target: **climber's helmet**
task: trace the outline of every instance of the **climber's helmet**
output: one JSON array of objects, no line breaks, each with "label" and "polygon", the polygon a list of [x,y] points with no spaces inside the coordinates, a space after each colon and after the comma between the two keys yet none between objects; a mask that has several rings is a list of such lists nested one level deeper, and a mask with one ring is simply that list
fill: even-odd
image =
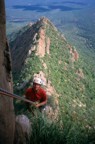
[{"label": "climber's helmet", "polygon": [[33,83],[35,83],[41,85],[42,84],[42,80],[40,78],[36,77],[33,79]]}]

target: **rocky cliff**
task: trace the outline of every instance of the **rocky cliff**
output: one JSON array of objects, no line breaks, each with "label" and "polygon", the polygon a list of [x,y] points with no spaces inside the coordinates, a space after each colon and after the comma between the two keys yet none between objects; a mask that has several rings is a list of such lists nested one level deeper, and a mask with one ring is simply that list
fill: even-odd
[{"label": "rocky cliff", "polygon": [[[6,27],[5,12],[5,8],[4,1],[2,0],[0,2],[0,88],[2,88],[10,92],[13,92],[12,77],[11,63],[10,52],[9,46],[6,38]],[[15,117],[14,113],[13,100],[10,98],[4,96],[0,94],[0,144],[13,144],[14,135],[15,125]]]}]

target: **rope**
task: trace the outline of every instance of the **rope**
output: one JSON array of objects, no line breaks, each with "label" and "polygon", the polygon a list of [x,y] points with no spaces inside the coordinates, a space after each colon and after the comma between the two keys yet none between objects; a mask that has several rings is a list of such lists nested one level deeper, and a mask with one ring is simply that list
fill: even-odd
[{"label": "rope", "polygon": [[0,92],[1,96],[8,96],[9,97],[18,99],[24,101],[33,105],[34,105],[34,102],[31,101],[27,99],[22,97],[15,94],[13,94],[1,88],[0,87]]}]

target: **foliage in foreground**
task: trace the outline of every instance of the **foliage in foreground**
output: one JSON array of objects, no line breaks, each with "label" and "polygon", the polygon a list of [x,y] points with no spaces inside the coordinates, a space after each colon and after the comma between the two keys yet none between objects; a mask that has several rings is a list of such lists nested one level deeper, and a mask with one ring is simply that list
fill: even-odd
[{"label": "foliage in foreground", "polygon": [[39,117],[31,117],[30,115],[30,119],[32,124],[32,132],[30,142],[32,144],[94,144],[95,142],[95,133],[93,128],[87,128],[83,126],[80,125],[82,124],[77,121],[76,122],[71,120],[72,119],[68,116],[62,117],[62,119],[59,118],[59,120],[55,122],[52,122],[49,120],[44,116],[39,113],[38,116]]}]

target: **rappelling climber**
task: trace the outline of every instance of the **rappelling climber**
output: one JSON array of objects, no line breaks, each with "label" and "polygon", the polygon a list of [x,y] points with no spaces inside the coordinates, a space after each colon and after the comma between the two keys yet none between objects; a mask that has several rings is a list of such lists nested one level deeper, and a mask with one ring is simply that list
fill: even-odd
[{"label": "rappelling climber", "polygon": [[[28,88],[25,93],[26,100],[27,99],[31,101],[35,103],[34,104],[35,107],[40,109],[41,111],[42,107],[44,107],[45,106],[47,102],[47,98],[46,91],[41,87],[42,83],[42,80],[40,78],[36,77],[33,79],[33,83],[32,87]],[[27,103],[27,107],[30,112],[31,110],[31,104]]]}]

